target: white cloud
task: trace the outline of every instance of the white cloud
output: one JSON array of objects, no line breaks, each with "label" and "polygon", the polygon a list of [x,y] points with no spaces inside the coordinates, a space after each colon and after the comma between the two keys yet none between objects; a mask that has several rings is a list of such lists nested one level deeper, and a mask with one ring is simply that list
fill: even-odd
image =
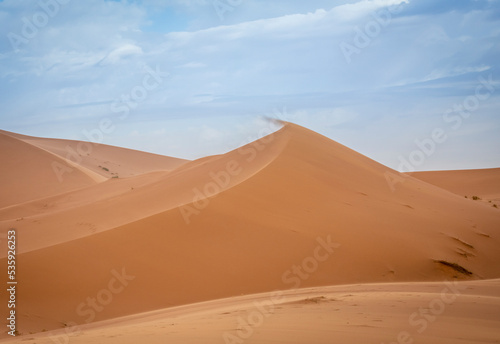
[{"label": "white cloud", "polygon": [[371,14],[380,9],[409,3],[409,0],[362,0],[357,2],[348,4],[340,5],[336,7],[332,10],[336,17],[341,20],[346,21],[351,21],[362,18],[367,15]]},{"label": "white cloud", "polygon": [[144,50],[136,45],[132,44],[125,44],[111,51],[100,63],[104,65],[109,64],[114,64],[125,58],[136,55],[142,55]]},{"label": "white cloud", "polygon": [[447,69],[443,70],[442,69],[434,70],[428,75],[424,77],[421,81],[429,81],[444,78],[458,76],[470,73],[479,73],[490,70],[492,66],[481,65],[483,66],[460,67],[455,67],[451,69]]}]

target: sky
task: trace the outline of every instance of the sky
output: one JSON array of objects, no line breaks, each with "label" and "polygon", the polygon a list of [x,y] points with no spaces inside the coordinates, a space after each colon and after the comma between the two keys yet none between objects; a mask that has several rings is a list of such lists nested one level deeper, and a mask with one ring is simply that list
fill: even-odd
[{"label": "sky", "polygon": [[134,0],[124,1],[86,0],[2,0],[0,6],[0,129],[34,136],[86,140],[189,159],[227,152],[279,128],[265,118],[277,118],[307,127],[392,168],[402,171],[500,167],[500,0],[371,0],[329,1],[317,0]]}]

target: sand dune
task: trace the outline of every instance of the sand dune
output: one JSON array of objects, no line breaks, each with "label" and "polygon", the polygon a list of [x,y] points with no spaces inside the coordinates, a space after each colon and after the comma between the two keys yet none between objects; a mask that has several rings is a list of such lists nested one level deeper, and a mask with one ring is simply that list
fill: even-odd
[{"label": "sand dune", "polygon": [[[253,144],[238,151],[231,152],[225,155],[209,157],[186,163],[173,171],[151,173],[125,178],[111,179],[103,183],[74,191],[6,208],[0,210],[0,222],[4,228],[15,227],[27,234],[18,252],[26,252],[90,235],[173,209],[178,213],[179,206],[192,202],[194,198],[202,198],[228,189],[253,175],[263,168],[278,155],[286,141],[284,136],[283,139],[266,144],[266,151],[258,155],[250,155],[252,161],[247,161],[246,157],[253,152]],[[229,173],[230,178],[224,177]]]},{"label": "sand dune", "polygon": [[0,202],[0,208],[55,195],[93,185],[114,178],[132,176],[154,171],[169,171],[183,164],[186,160],[178,159],[116,147],[69,140],[38,138],[12,133],[5,131],[0,131],[0,150],[2,165],[0,169],[3,182],[2,186],[3,190]]},{"label": "sand dune", "polygon": [[412,173],[411,175],[419,179],[442,188],[448,190],[461,196],[467,196],[470,198],[473,196],[478,196],[487,200],[491,200],[500,201],[500,169],[494,169],[465,170],[447,171],[440,171],[418,172]]},{"label": "sand dune", "polygon": [[[500,277],[500,211],[483,202],[475,202],[413,177],[404,176],[325,137],[293,124],[286,124],[280,131],[229,153],[180,164],[172,170],[138,173],[131,167],[130,177],[113,179],[98,183],[92,181],[77,190],[66,190],[46,198],[0,210],[2,228],[15,227],[19,232],[18,278],[23,284],[23,296],[19,298],[19,331],[25,333],[56,329],[72,322],[80,325],[209,300],[287,289],[361,283],[414,282],[452,280],[494,279]],[[401,179],[395,189],[387,182],[388,173]],[[93,335],[113,335],[111,328],[99,328]],[[358,331],[345,335],[345,329],[338,328],[350,341]],[[297,314],[292,312],[286,316],[296,319]],[[486,306],[479,311],[490,312]]]},{"label": "sand dune", "polygon": [[80,170],[76,170],[72,173],[67,175],[63,180],[59,180],[52,166],[67,166],[64,160],[37,147],[19,140],[0,132],[0,158],[2,162],[0,169],[0,174],[2,177],[2,195],[0,199],[0,207],[3,207],[57,194],[96,184],[95,180],[87,174]]},{"label": "sand dune", "polygon": [[[84,168],[91,171],[105,178],[100,178],[99,182],[114,177],[127,177],[155,171],[169,171],[178,167],[188,161],[183,159],[163,156],[155,154],[101,144],[80,141],[44,138],[39,138],[2,131],[5,134],[52,153],[65,160],[71,167],[75,167],[79,169]],[[64,177],[72,172],[62,173]]]}]

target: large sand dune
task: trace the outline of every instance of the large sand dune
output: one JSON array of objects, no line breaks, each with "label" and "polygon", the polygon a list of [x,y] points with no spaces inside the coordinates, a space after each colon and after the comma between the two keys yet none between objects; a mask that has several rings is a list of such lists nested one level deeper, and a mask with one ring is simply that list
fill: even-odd
[{"label": "large sand dune", "polygon": [[[120,178],[92,179],[82,169],[105,176],[89,162],[74,167],[81,180],[75,180],[64,189],[55,190],[48,186],[30,199],[13,199],[14,191],[3,196],[6,204],[0,211],[1,229],[16,228],[18,233],[17,279],[22,283],[17,303],[19,331],[25,334],[61,328],[73,323],[86,326],[95,322],[199,302],[278,290],[360,283],[404,282],[409,286],[426,281],[494,279],[500,277],[500,211],[485,202],[476,202],[411,176],[402,175],[327,138],[288,122],[277,132],[234,151],[189,162],[160,157],[142,170],[133,163],[119,171]],[[3,139],[20,154],[36,155],[40,165],[62,154],[49,143],[33,145],[13,135],[3,135]],[[121,151],[121,161],[143,161],[139,152]],[[367,308],[378,307],[376,302],[398,302],[390,289]],[[113,335],[108,321],[103,327],[90,335]],[[6,172],[1,181],[8,185],[19,176]],[[423,290],[416,288],[413,303]],[[145,325],[139,322],[134,325],[138,331]],[[104,146],[102,150],[115,151],[114,147]],[[39,178],[34,172],[25,178]],[[346,334],[335,338],[355,338]],[[7,302],[3,293],[0,305]],[[292,311],[287,317],[298,317]],[[4,257],[0,266],[7,266]],[[18,181],[17,188],[25,187]],[[498,314],[492,317],[498,323]]]}]

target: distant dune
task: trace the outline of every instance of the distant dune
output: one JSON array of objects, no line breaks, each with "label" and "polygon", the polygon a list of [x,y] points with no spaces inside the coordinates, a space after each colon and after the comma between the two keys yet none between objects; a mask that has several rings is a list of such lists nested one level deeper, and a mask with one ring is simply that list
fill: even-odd
[{"label": "distant dune", "polygon": [[418,172],[411,174],[412,176],[424,181],[455,193],[461,196],[467,196],[470,198],[474,196],[490,200],[500,201],[500,171],[499,167],[494,169],[465,170],[447,171],[440,171]]},{"label": "distant dune", "polygon": [[154,171],[166,171],[171,170],[186,162],[186,160],[168,157],[100,144],[68,140],[37,138],[8,132],[0,130],[0,158],[2,162],[0,172],[3,179],[0,207],[16,204],[79,189],[102,182],[114,177],[126,177]]},{"label": "distant dune", "polygon": [[[419,300],[428,299],[427,288],[438,295],[442,280],[461,281],[464,286],[475,285],[491,300],[477,305],[479,314],[492,314],[491,305],[499,305],[498,281],[484,286],[475,280],[500,279],[500,210],[492,206],[498,203],[500,169],[463,172],[459,171],[401,174],[323,136],[287,122],[279,131],[228,153],[189,161],[96,144],[78,163],[67,164],[67,147],[78,149],[79,142],[31,138],[5,132],[0,133],[2,166],[0,216],[1,234],[14,227],[18,233],[17,277],[21,284],[17,302],[19,331],[26,334],[59,329],[75,324],[89,331],[88,336],[74,337],[74,343],[101,343],[98,337],[107,336],[106,343],[141,342],[132,334],[120,339],[119,317],[135,317],[122,330],[166,335],[144,342],[163,343],[174,337],[176,343],[223,342],[222,333],[216,339],[205,341],[170,331],[182,321],[168,320],[171,307],[228,298],[231,306],[217,316],[212,311],[220,306],[217,302],[207,316],[212,321],[224,314],[238,314],[249,307],[239,303],[254,300],[237,297],[280,290],[319,288],[315,300],[286,304],[282,318],[271,318],[277,328],[300,326],[300,316],[294,307],[312,316],[306,323],[323,315],[342,322],[318,337],[317,343],[342,342],[363,342],[357,334],[369,334],[373,327],[378,341],[395,341],[394,326],[405,325],[393,315],[418,310]],[[387,309],[372,320],[334,302],[338,297],[349,304],[366,304],[365,314],[379,311],[386,301],[396,305],[397,310]],[[252,337],[253,342],[266,343],[281,338],[288,343],[305,343],[288,328],[259,339]],[[494,340],[500,318],[497,314],[484,326],[488,340]],[[459,317],[476,300],[472,294],[458,302],[453,314]],[[72,169],[60,183],[51,166],[54,161]],[[349,288],[338,285],[385,283],[381,293],[375,293],[370,285],[352,287],[353,299],[348,298]],[[160,323],[145,323],[145,312],[162,312]],[[470,317],[445,320],[459,327],[469,324]],[[186,319],[197,319],[199,309],[186,309]],[[474,201],[463,196],[474,194],[492,201]],[[310,326],[321,332],[330,326],[325,322]],[[6,266],[6,248],[1,248],[1,266]],[[347,312],[351,320],[338,316],[335,309]],[[227,321],[221,329],[231,329],[238,325]],[[397,187],[391,186],[387,175],[398,180]],[[442,332],[438,332],[430,343],[438,343]],[[1,293],[0,304],[7,304],[6,295]],[[214,331],[205,322],[203,333]],[[310,303],[319,308],[308,313]],[[324,309],[322,295],[328,300]]]}]

